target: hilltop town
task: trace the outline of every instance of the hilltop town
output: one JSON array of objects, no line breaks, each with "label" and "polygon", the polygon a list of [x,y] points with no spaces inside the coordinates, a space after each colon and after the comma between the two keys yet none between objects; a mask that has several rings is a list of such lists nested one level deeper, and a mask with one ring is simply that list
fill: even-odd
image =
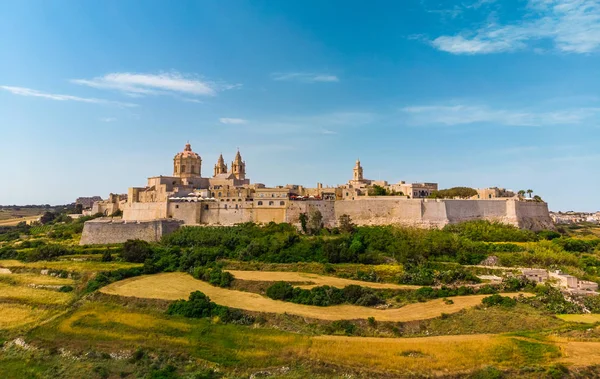
[{"label": "hilltop town", "polygon": [[[426,227],[442,227],[446,224],[479,219],[498,221],[524,228],[538,230],[553,228],[547,205],[537,196],[528,198],[504,189],[494,188],[458,190],[451,198],[435,198],[444,191],[438,191],[438,183],[407,183],[403,181],[394,184],[367,179],[359,159],[355,162],[351,178],[346,184],[334,187],[324,186],[319,182],[314,189],[292,184],[271,187],[251,182],[246,173],[246,164],[238,150],[229,167],[221,154],[214,166],[211,177],[202,176],[202,157],[187,143],[182,151],[173,156],[173,175],[149,177],[146,187],[130,187],[126,196],[111,194],[107,201],[95,201],[90,214],[123,215],[119,220],[110,220],[111,223],[156,223],[152,225],[144,224],[143,229],[166,225],[166,221],[178,221],[186,225],[233,225],[247,222],[262,223],[287,223],[300,226],[302,215],[308,215],[318,212],[323,224],[328,227],[337,226],[341,215],[348,216],[356,225],[375,225],[398,224]],[[123,242],[117,238],[120,226],[108,225],[105,220],[96,220],[94,225],[84,231],[83,243]],[[129,225],[127,235],[135,234],[135,228]],[[99,233],[110,238],[98,237]],[[172,226],[164,228],[171,230]]]}]

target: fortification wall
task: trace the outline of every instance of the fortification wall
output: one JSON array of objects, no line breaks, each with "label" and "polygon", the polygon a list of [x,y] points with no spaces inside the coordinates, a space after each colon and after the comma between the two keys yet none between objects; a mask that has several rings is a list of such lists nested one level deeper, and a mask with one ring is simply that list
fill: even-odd
[{"label": "fortification wall", "polygon": [[289,223],[298,227],[300,227],[300,219],[299,221],[300,214],[304,213],[308,215],[315,210],[319,210],[323,217],[323,224],[327,227],[332,227],[336,226],[338,218],[336,215],[335,204],[336,202],[332,200],[308,200],[304,201],[290,201],[287,208],[285,222]]},{"label": "fortification wall", "polygon": [[225,209],[225,205],[218,203],[213,203],[208,205],[208,209],[201,209],[200,223],[204,224],[215,225],[215,224],[222,225],[233,225],[253,221],[253,215],[252,202],[244,202],[244,204],[237,204],[240,205],[237,209],[233,207],[229,206]]},{"label": "fortification wall", "polygon": [[114,220],[96,219],[84,223],[84,227],[79,245],[99,244],[122,243],[130,239],[138,239],[153,242],[159,241],[165,235],[171,233],[180,227],[183,222],[174,220],[159,220],[136,222],[129,222],[122,220]]},{"label": "fortification wall", "polygon": [[138,202],[132,203],[126,203],[123,208],[123,219],[127,221],[146,221],[167,218],[167,201],[163,202],[156,202],[142,203]]},{"label": "fortification wall", "polygon": [[514,203],[515,211],[515,218],[519,227],[522,228],[537,231],[537,230],[554,229],[554,225],[550,216],[547,203],[533,202],[517,201]]},{"label": "fortification wall", "polygon": [[498,221],[516,225],[516,223],[509,211],[507,203],[515,200],[499,199],[497,200],[444,200],[448,223],[456,223],[473,220],[483,219],[493,221]]},{"label": "fortification wall", "polygon": [[415,200],[403,198],[385,197],[368,197],[368,198],[357,200],[339,200],[335,202],[335,210],[336,220],[343,214],[349,215],[353,222],[357,225],[375,225],[396,224],[419,225],[423,225],[423,213],[424,211],[421,200]]}]

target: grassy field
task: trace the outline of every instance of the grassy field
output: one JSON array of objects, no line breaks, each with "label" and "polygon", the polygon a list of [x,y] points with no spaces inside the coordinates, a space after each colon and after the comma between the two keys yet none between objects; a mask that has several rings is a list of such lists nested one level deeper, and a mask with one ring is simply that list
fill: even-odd
[{"label": "grassy field", "polygon": [[593,324],[599,322],[600,322],[600,314],[566,314],[562,315],[558,315],[556,316],[565,321],[581,323],[586,323]]},{"label": "grassy field", "polygon": [[51,310],[41,309],[38,307],[15,303],[0,303],[0,330],[9,330],[22,327],[26,325],[34,323],[46,318],[53,313]]},{"label": "grassy field", "polygon": [[[335,377],[355,369],[364,374],[359,377],[371,377],[379,375],[448,375],[473,370],[490,365],[500,368],[547,365],[557,362],[570,363],[593,350],[600,351],[600,342],[584,343],[555,339],[535,339],[506,335],[487,335],[483,334],[416,338],[385,338],[318,336],[312,337],[270,329],[225,325],[206,319],[188,319],[167,316],[150,309],[144,310],[93,301],[86,303],[73,313],[56,320],[44,328],[38,328],[29,333],[27,340],[34,345],[49,348],[60,348],[75,354],[97,351],[130,355],[136,350],[143,349],[153,354],[166,353],[176,357],[186,353],[198,364],[225,369],[235,367],[238,376],[245,376],[255,368],[280,366],[297,367],[336,367]],[[3,368],[3,361],[0,357],[0,372]],[[288,377],[299,377],[292,372]],[[119,372],[108,371],[114,376]]]},{"label": "grassy field", "polygon": [[396,282],[398,278],[404,271],[402,265],[398,264],[392,264],[372,265],[349,263],[327,264],[312,262],[282,263],[252,262],[229,260],[222,260],[221,263],[223,263],[226,269],[233,270],[267,271],[288,272],[299,272],[316,274],[332,276],[344,278],[353,278],[357,277],[358,273],[374,273],[383,282]]},{"label": "grassy field", "polygon": [[0,260],[0,267],[4,268],[13,269],[23,268],[26,269],[45,269],[62,270],[80,272],[86,272],[109,271],[124,268],[139,267],[143,264],[120,262],[110,262],[88,261],[47,261],[27,262],[23,262],[16,260]]},{"label": "grassy field", "polygon": [[21,222],[25,222],[29,224],[30,223],[38,220],[40,216],[30,216],[26,217],[10,218],[4,219],[0,219],[0,226],[14,226]]},{"label": "grassy field", "polygon": [[297,285],[301,288],[312,288],[318,286],[322,286],[326,285],[334,287],[342,288],[349,285],[356,285],[378,289],[417,289],[421,286],[401,285],[386,283],[378,283],[355,280],[334,277],[302,272],[257,271],[225,270],[232,274],[235,279],[257,281],[265,281],[308,282],[312,283],[308,285]]},{"label": "grassy field", "polygon": [[194,291],[201,291],[218,304],[234,308],[258,312],[285,313],[325,320],[342,320],[365,319],[372,317],[380,321],[395,321],[402,322],[440,317],[443,313],[450,314],[480,304],[481,299],[487,295],[462,296],[452,297],[453,304],[446,304],[442,298],[423,303],[410,304],[398,309],[379,309],[349,305],[341,305],[325,307],[311,306],[273,300],[254,293],[245,292],[216,287],[183,273],[164,273],[160,274],[132,278],[111,284],[101,289],[102,293],[121,296],[170,300],[187,299],[190,293]]}]

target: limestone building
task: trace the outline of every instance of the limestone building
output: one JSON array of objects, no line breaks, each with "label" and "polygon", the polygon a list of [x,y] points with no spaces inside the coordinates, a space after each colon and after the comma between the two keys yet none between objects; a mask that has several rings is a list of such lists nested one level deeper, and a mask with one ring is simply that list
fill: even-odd
[{"label": "limestone building", "polygon": [[[108,200],[96,202],[93,211],[110,215],[122,210],[122,220],[127,223],[157,220],[178,220],[187,225],[230,225],[246,222],[266,223],[271,222],[286,222],[299,225],[300,214],[318,210],[322,215],[324,224],[331,227],[336,226],[341,215],[349,215],[356,225],[400,224],[427,227],[440,227],[450,223],[479,219],[495,220],[531,229],[553,228],[546,203],[521,201],[516,198],[487,197],[493,192],[480,192],[484,198],[465,200],[440,200],[426,198],[439,187],[436,183],[407,183],[403,181],[394,184],[366,179],[360,160],[355,161],[351,179],[346,184],[330,187],[318,183],[314,188],[291,184],[269,188],[259,183],[252,183],[247,176],[246,165],[239,150],[228,166],[221,153],[213,167],[212,176],[203,177],[202,158],[188,142],[182,151],[173,157],[173,172],[171,176],[157,176],[148,178],[146,187],[130,187],[126,196],[111,195]],[[375,185],[384,188],[387,196],[374,196]]]}]

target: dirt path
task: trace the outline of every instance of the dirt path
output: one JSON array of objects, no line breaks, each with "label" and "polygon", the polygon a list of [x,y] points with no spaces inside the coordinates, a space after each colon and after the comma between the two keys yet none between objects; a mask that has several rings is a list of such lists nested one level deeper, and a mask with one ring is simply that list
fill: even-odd
[{"label": "dirt path", "polygon": [[314,283],[307,285],[299,285],[300,288],[312,288],[318,286],[328,285],[333,287],[342,288],[349,285],[356,285],[378,289],[417,289],[421,286],[407,285],[400,285],[388,283],[384,283],[368,282],[364,281],[347,279],[329,276],[323,276],[317,274],[298,272],[262,271],[224,270],[231,273],[236,279],[256,281],[266,281],[307,282]]},{"label": "dirt path", "polygon": [[442,299],[438,299],[423,303],[410,304],[400,308],[386,310],[349,305],[340,305],[325,307],[303,305],[274,300],[254,293],[238,291],[215,287],[207,283],[196,279],[185,273],[164,273],[132,278],[114,283],[101,289],[101,293],[130,297],[172,300],[187,299],[190,293],[197,290],[201,291],[211,298],[215,303],[229,307],[258,312],[287,313],[305,317],[327,320],[341,320],[364,319],[372,317],[380,321],[393,321],[404,322],[438,317],[445,313],[450,314],[481,303],[481,299],[488,295],[458,296],[452,298],[453,304],[446,304]]}]

